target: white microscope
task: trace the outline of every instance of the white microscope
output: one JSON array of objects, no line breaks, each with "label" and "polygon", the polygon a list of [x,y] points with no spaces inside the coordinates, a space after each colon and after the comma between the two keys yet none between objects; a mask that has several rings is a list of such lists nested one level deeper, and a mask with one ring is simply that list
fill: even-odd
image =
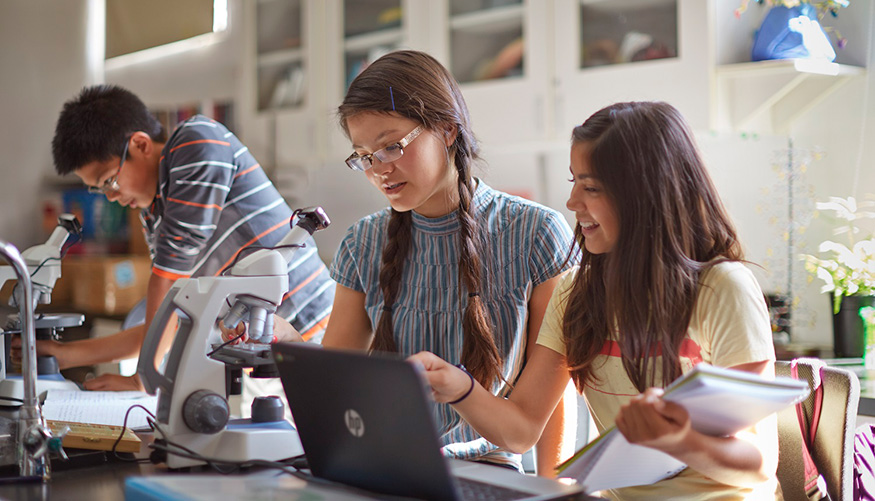
[{"label": "white microscope", "polygon": [[[169,449],[170,455],[156,457],[170,468],[181,468],[203,464],[202,456],[221,462],[243,462],[255,459],[279,460],[301,455],[303,451],[295,428],[280,414],[270,419],[229,419],[227,367],[251,367],[274,363],[268,341],[273,338],[272,316],[288,289],[288,267],[293,255],[313,233],[328,226],[330,221],[320,207],[296,210],[290,222],[292,231],[274,248],[257,250],[241,259],[225,275],[177,280],[165,297],[148,329],[138,362],[138,373],[145,388],[151,394],[158,393],[156,445]],[[247,310],[250,316],[249,333],[251,340],[262,341],[241,346],[222,346],[218,320],[222,319],[226,325],[233,326]],[[162,372],[156,366],[159,344],[166,327],[174,318],[178,318],[172,344]]]},{"label": "white microscope", "polygon": [[[21,255],[31,279],[32,285],[32,296],[35,303],[46,304],[51,303],[51,294],[56,282],[61,276],[61,260],[69,247],[68,242],[71,236],[77,238],[70,245],[81,236],[82,228],[76,217],[71,214],[62,214],[58,219],[58,225],[45,243],[28,248]],[[24,394],[21,374],[8,372],[8,338],[0,335],[0,405],[13,406],[19,405]],[[74,327],[83,325],[85,315],[65,313],[43,313],[35,315],[34,323],[37,339],[57,339],[57,331],[67,327]],[[38,396],[49,389],[79,390],[78,386],[61,375],[54,357],[39,357],[37,364],[39,375],[36,382],[36,389]],[[21,331],[20,314],[8,315],[4,329],[7,333]],[[15,269],[10,265],[0,266],[0,286],[11,280],[17,280]],[[23,296],[18,283],[9,301],[12,306],[16,306]]]}]

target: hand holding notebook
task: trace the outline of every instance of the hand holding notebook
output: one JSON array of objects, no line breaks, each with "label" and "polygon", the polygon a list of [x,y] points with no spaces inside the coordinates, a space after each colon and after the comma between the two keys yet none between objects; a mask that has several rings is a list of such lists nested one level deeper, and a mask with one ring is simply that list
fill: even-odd
[{"label": "hand holding notebook", "polygon": [[[747,372],[699,364],[693,370],[679,378],[666,388],[663,399],[683,406],[689,414],[692,428],[701,433],[714,436],[727,436],[751,426],[769,415],[805,398],[809,392],[807,383],[790,378],[769,379]],[[606,489],[649,484],[674,475],[686,467],[684,463],[656,449],[629,443],[615,427],[608,430],[557,468],[558,476],[575,478],[589,492]]]}]

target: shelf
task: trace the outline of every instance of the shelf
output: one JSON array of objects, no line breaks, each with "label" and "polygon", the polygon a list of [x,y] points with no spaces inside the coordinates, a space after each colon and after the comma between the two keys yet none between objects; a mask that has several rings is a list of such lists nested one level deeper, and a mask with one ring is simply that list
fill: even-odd
[{"label": "shelf", "polygon": [[344,40],[344,48],[346,52],[365,52],[374,47],[385,45],[391,45],[399,43],[402,38],[402,33],[401,28],[392,28],[363,34],[349,37]]},{"label": "shelf", "polygon": [[787,133],[790,125],[851,79],[865,74],[865,68],[822,61],[804,59],[760,61],[719,66],[716,70],[716,88],[717,106],[715,124],[715,129],[746,130],[758,130],[762,132]]},{"label": "shelf", "polygon": [[524,5],[509,5],[507,6],[481,10],[469,13],[452,16],[450,23],[450,28],[455,31],[461,31],[476,32],[479,34],[501,32],[507,31],[508,29],[519,28],[522,24],[524,13]]},{"label": "shelf", "polygon": [[268,66],[302,62],[304,57],[304,52],[303,48],[292,48],[259,54],[257,60],[258,66]]}]

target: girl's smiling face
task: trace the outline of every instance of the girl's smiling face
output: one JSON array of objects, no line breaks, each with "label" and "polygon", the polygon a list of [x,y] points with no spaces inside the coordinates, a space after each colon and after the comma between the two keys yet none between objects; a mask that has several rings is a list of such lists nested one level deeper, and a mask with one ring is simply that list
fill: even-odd
[{"label": "girl's smiling face", "polygon": [[[448,151],[454,136],[450,130],[446,135],[426,129],[403,149],[403,155],[395,161],[384,163],[373,157],[373,167],[364,171],[370,182],[381,191],[395,210],[401,212],[413,210],[426,217],[436,217],[445,215],[455,210],[459,202],[457,182],[458,174],[451,166]],[[393,114],[370,112],[362,112],[347,118],[346,125],[354,151],[360,155],[366,155],[396,143],[421,124],[413,120]]]},{"label": "girl's smiling face", "polygon": [[591,145],[587,143],[573,143],[571,150],[571,163],[570,168],[573,185],[570,196],[566,204],[567,208],[575,213],[575,217],[584,237],[584,244],[587,251],[594,254],[601,254],[611,252],[618,241],[620,227],[614,203],[607,194],[593,171],[590,160]]}]

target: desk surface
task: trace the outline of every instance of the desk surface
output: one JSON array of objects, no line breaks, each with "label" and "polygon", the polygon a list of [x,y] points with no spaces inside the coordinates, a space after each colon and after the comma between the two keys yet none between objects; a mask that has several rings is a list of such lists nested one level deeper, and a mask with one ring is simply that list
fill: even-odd
[{"label": "desk surface", "polygon": [[0,499],[17,500],[69,500],[116,501],[124,499],[124,479],[130,475],[146,475],[159,471],[156,467],[150,464],[122,463],[108,463],[103,465],[53,472],[51,481],[47,483],[8,484],[0,485]]}]

